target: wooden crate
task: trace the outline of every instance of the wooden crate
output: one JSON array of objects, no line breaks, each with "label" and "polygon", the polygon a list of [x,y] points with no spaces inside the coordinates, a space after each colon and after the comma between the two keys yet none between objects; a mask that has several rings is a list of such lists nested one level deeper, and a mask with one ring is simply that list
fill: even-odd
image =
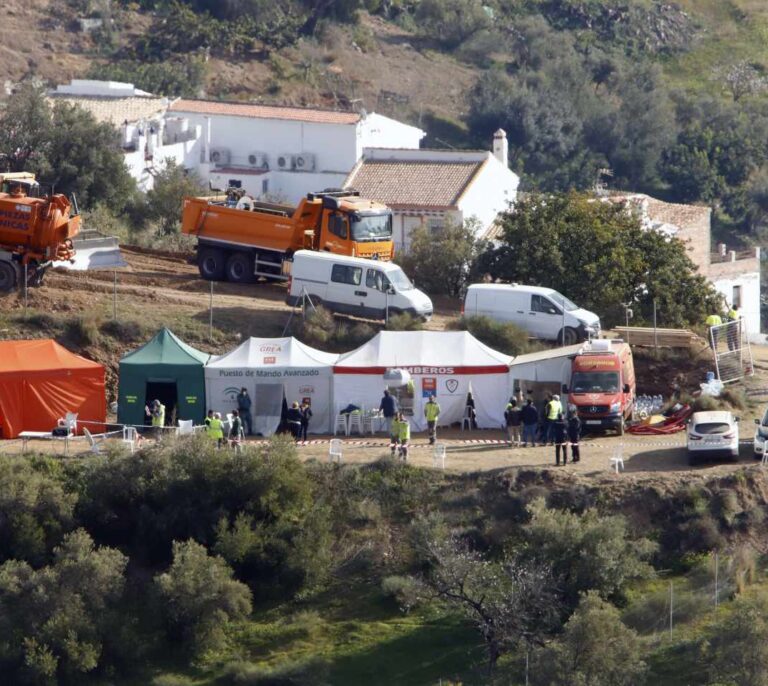
[{"label": "wooden crate", "polygon": [[637,346],[654,347],[684,348],[688,349],[706,346],[706,342],[700,337],[689,330],[683,329],[671,329],[659,328],[655,330],[651,327],[633,327],[619,326],[614,329],[617,335],[629,344]]}]

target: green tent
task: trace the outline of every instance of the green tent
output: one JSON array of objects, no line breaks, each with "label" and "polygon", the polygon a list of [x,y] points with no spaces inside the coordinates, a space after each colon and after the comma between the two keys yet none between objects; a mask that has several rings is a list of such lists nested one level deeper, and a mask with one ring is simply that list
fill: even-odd
[{"label": "green tent", "polygon": [[166,407],[166,425],[173,425],[177,419],[192,420],[201,425],[205,416],[205,398],[204,367],[210,356],[191,347],[179,339],[168,328],[163,328],[145,345],[121,358],[119,369],[118,423],[140,425],[148,422],[144,406],[158,398]]}]

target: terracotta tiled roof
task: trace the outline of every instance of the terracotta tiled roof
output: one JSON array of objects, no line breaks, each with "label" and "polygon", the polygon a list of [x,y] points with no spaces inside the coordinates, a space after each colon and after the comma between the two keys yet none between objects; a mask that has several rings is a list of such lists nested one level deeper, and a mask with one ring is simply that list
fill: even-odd
[{"label": "terracotta tiled roof", "polygon": [[56,96],[51,99],[56,102],[63,101],[80,107],[90,112],[100,122],[107,122],[121,127],[126,119],[132,123],[142,120],[146,120],[162,116],[168,106],[168,100],[164,98],[140,97],[111,98],[105,97],[72,96]]},{"label": "terracotta tiled roof", "polygon": [[459,198],[484,162],[426,162],[378,160],[367,160],[360,163],[347,180],[345,184],[360,191],[362,196],[385,203],[390,207],[403,208],[424,208],[447,209],[455,207]]},{"label": "terracotta tiled roof", "polygon": [[183,99],[174,102],[170,107],[171,111],[215,115],[224,115],[253,118],[291,120],[318,123],[345,124],[356,124],[360,119],[360,115],[353,112],[344,112],[319,109],[238,103]]},{"label": "terracotta tiled roof", "polygon": [[709,216],[710,210],[707,206],[672,203],[665,202],[641,193],[612,193],[607,199],[616,202],[625,202],[644,203],[648,217],[651,221],[674,226],[685,229],[692,223],[697,222],[704,217]]}]

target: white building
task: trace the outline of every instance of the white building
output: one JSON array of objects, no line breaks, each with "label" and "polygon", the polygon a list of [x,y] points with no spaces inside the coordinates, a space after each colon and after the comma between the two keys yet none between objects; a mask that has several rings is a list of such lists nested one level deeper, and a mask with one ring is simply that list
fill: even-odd
[{"label": "white building", "polygon": [[728,250],[726,245],[720,244],[714,252],[711,245],[711,211],[709,207],[664,202],[643,194],[615,194],[608,197],[610,201],[624,203],[638,212],[643,223],[647,228],[658,230],[678,238],[687,245],[689,256],[699,270],[724,297],[728,305],[738,305],[745,323],[745,328],[750,340],[763,342],[765,338],[761,334],[760,273],[760,248],[741,251]]},{"label": "white building", "polygon": [[197,160],[188,160],[187,166],[195,168],[214,188],[241,187],[254,197],[267,197],[293,203],[309,192],[331,187],[341,187],[346,177],[361,157],[364,148],[371,146],[393,146],[416,149],[426,132],[375,113],[365,114],[318,109],[180,99],[169,106],[169,115],[188,121],[188,129],[202,127],[204,143]]},{"label": "white building", "polygon": [[152,188],[154,177],[169,160],[183,166],[196,168],[202,146],[202,127],[190,127],[188,121],[166,116],[170,101],[166,98],[154,96],[127,83],[118,82],[74,79],[69,85],[60,85],[48,96],[55,101],[64,101],[87,110],[100,122],[110,123],[119,130],[127,168],[141,190],[146,191]]},{"label": "white building", "polygon": [[385,203],[394,211],[394,238],[397,249],[409,249],[411,231],[420,226],[437,229],[449,221],[458,224],[472,218],[478,222],[478,236],[483,236],[491,229],[499,213],[507,210],[516,198],[520,178],[508,168],[508,145],[505,132],[499,129],[494,136],[493,151],[435,150],[409,150],[398,148],[365,148],[361,159],[345,180],[344,185],[359,190],[363,196]]}]

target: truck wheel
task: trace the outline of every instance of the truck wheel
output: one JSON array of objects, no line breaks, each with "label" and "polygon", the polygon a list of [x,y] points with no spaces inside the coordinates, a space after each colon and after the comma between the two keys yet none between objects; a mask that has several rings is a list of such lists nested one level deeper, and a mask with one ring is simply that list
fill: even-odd
[{"label": "truck wheel", "polygon": [[225,253],[222,249],[208,248],[204,248],[198,252],[198,265],[200,274],[203,279],[210,280],[222,280],[225,274]]},{"label": "truck wheel", "polygon": [[570,327],[565,327],[560,333],[558,338],[563,346],[575,345],[578,341],[578,334],[576,330]]},{"label": "truck wheel", "polygon": [[17,284],[17,274],[13,264],[4,261],[0,263],[0,291],[9,291],[14,289]]},{"label": "truck wheel", "polygon": [[248,283],[254,281],[254,261],[252,256],[243,252],[236,252],[229,257],[226,264],[226,277],[228,281],[236,283]]}]

